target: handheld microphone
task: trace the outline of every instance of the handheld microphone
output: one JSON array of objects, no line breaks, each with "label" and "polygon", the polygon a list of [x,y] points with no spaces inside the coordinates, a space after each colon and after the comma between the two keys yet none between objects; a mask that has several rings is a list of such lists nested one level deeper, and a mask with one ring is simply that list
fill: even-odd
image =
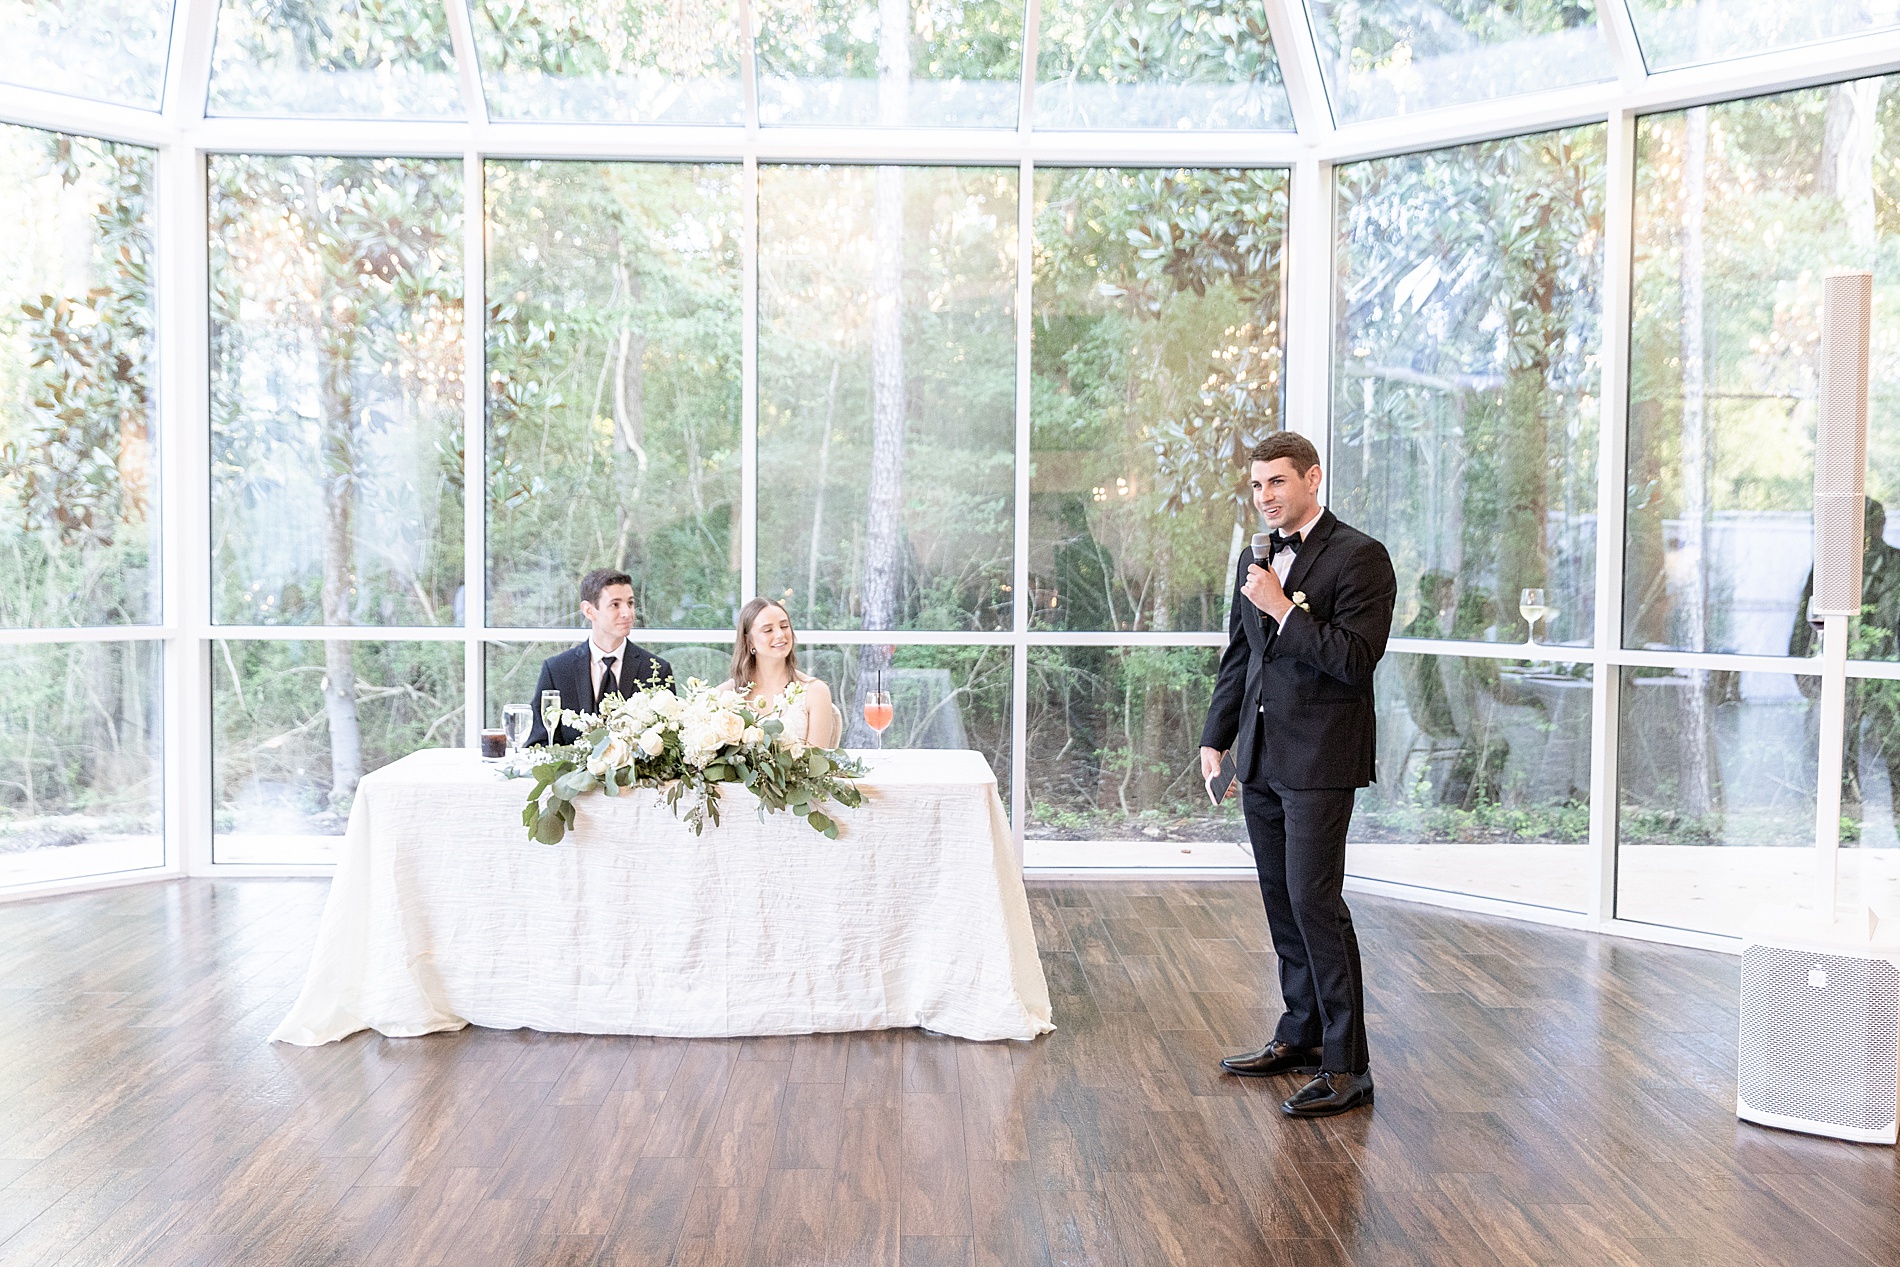
[{"label": "handheld microphone", "polygon": [[1253,535],[1251,539],[1251,551],[1255,560],[1264,565],[1269,558],[1272,550],[1272,534],[1268,532],[1260,532]]}]

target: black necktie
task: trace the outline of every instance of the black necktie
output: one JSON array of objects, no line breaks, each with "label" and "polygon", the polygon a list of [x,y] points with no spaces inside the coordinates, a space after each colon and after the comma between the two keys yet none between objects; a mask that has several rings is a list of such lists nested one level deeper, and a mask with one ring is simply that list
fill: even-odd
[{"label": "black necktie", "polygon": [[596,696],[596,705],[608,695],[618,691],[618,685],[614,670],[615,655],[602,656],[602,672],[599,689]]},{"label": "black necktie", "polygon": [[1297,534],[1289,536],[1276,531],[1271,536],[1270,540],[1269,561],[1282,549],[1296,555],[1302,539]]}]

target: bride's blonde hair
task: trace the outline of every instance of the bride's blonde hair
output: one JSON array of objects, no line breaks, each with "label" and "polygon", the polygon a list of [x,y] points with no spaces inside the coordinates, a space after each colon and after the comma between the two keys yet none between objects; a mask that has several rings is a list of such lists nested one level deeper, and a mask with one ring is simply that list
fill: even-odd
[{"label": "bride's blonde hair", "polygon": [[[789,613],[782,604],[761,595],[748,601],[740,611],[737,622],[737,633],[731,670],[731,680],[735,688],[743,692],[754,683],[756,675],[756,657],[751,644],[750,629],[759,614],[767,608],[776,608],[785,613],[789,625]],[[794,682],[798,679],[797,644],[794,630],[792,645],[786,660]]]}]

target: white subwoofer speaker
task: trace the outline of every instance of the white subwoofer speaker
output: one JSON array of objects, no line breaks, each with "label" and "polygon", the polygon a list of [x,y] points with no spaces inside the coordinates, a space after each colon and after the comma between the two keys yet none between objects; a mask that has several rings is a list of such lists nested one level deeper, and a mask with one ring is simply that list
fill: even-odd
[{"label": "white subwoofer speaker", "polygon": [[1759,1124],[1859,1142],[1895,1144],[1900,1123],[1900,949],[1856,948],[1812,940],[1750,940],[1743,949],[1737,1101],[1738,1117]]},{"label": "white subwoofer speaker", "polygon": [[1861,608],[1865,513],[1864,502],[1869,402],[1871,272],[1834,270],[1824,277],[1820,379],[1820,407],[1817,422],[1814,480],[1814,581],[1810,616],[1859,616]]}]

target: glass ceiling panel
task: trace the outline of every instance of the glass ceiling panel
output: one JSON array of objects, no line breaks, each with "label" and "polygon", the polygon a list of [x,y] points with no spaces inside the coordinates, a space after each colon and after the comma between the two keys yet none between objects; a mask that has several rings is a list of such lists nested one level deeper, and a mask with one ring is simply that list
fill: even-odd
[{"label": "glass ceiling panel", "polygon": [[1803,4],[1790,0],[1629,0],[1630,13],[1646,63],[1652,71],[1748,55],[1900,25],[1900,0],[1812,0]]},{"label": "glass ceiling panel", "polygon": [[736,0],[471,0],[471,14],[490,115],[496,119],[699,124],[737,124],[743,121],[740,22]]},{"label": "glass ceiling panel", "polygon": [[446,11],[438,0],[224,0],[219,13],[207,110],[212,115],[330,115],[359,117],[460,118],[463,112]]},{"label": "glass ceiling panel", "polygon": [[0,45],[11,51],[0,69],[0,82],[151,110],[160,109],[173,11],[173,0],[10,0],[0,6]]},{"label": "glass ceiling panel", "polygon": [[1046,0],[1039,39],[1034,118],[1036,127],[1052,129],[1118,128],[1293,130],[1292,115],[1262,4],[1218,0],[1169,0],[1165,3],[1131,3],[1127,0]]},{"label": "glass ceiling panel", "polygon": [[760,118],[765,125],[849,125],[982,127],[1011,128],[1018,124],[1023,0],[759,0],[756,49]]},{"label": "glass ceiling panel", "polygon": [[1609,48],[1597,26],[1594,5],[1583,0],[1305,0],[1335,118],[1342,124],[1611,79],[1614,75]]}]

